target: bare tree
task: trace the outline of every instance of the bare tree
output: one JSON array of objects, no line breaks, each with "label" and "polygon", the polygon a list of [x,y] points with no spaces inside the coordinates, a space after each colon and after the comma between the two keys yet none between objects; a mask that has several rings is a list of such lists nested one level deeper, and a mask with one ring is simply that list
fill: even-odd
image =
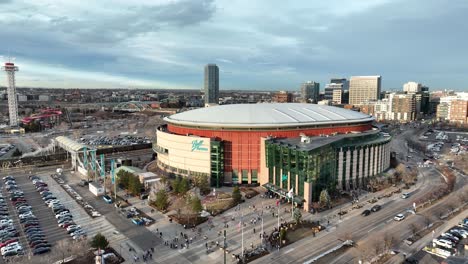
[{"label": "bare tree", "polygon": [[422,219],[425,226],[426,227],[430,227],[428,226],[432,223],[433,219],[433,215],[428,211],[422,214],[423,219],[422,217]]},{"label": "bare tree", "polygon": [[412,236],[413,236],[417,233],[418,229],[418,226],[415,224],[413,223],[408,226],[408,227],[410,231]]},{"label": "bare tree", "polygon": [[389,232],[385,232],[383,236],[384,250],[389,250],[393,247],[394,247],[397,241],[396,240],[395,235]]}]

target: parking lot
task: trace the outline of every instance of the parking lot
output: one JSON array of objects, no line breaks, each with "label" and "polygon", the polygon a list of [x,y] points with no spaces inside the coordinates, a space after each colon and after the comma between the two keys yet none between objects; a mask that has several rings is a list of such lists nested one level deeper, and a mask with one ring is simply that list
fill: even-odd
[{"label": "parking lot", "polygon": [[36,190],[32,182],[28,179],[27,175],[15,175],[18,186],[22,188],[26,199],[31,207],[34,214],[39,220],[41,226],[47,238],[53,246],[57,242],[63,239],[70,239],[69,235],[62,228],[58,227],[56,218],[50,208],[45,205],[40,195]]},{"label": "parking lot", "polygon": [[124,135],[126,136],[121,135],[112,137],[106,136],[95,136],[88,135],[80,138],[79,141],[80,143],[91,146],[105,145],[120,146],[126,146],[151,143],[150,139],[146,137],[137,137],[129,135]]}]

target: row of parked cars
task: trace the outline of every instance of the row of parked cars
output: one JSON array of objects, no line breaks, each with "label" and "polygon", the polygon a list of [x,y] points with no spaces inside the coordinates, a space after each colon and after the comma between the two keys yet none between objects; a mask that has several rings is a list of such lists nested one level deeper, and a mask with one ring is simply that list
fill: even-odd
[{"label": "row of parked cars", "polygon": [[[91,217],[98,217],[102,215],[93,207],[80,196],[72,187],[67,184],[63,184],[62,187],[76,200],[78,204],[80,204]],[[85,183],[88,184],[88,182]]]},{"label": "row of parked cars", "polygon": [[43,182],[41,178],[37,176],[29,176],[44,201],[45,205],[52,209],[59,226],[65,228],[68,233],[74,240],[82,238],[86,236],[86,232],[78,225],[74,222],[73,217],[69,209],[64,206],[53,194],[48,188],[47,184]]},{"label": "row of parked cars", "polygon": [[[19,255],[23,255],[23,249],[21,245],[18,240],[18,236],[19,234],[17,230],[14,226],[12,219],[11,220],[6,200],[7,199],[0,194],[0,252],[4,259],[12,256]],[[5,184],[5,188],[10,194],[16,192],[14,196],[22,194],[14,190],[13,186],[17,186],[15,180],[9,176],[3,178]]]},{"label": "row of parked cars", "polygon": [[18,214],[19,220],[23,228],[23,232],[31,250],[34,255],[42,254],[50,251],[51,246],[49,242],[46,240],[45,235],[36,216],[33,214],[32,207],[28,204],[23,192],[16,184],[16,182],[13,176],[6,176],[4,179],[6,188],[10,195],[10,199]]},{"label": "row of parked cars", "polygon": [[468,237],[468,217],[463,220],[456,226],[454,226],[447,231],[443,233],[438,237],[433,239],[433,243],[436,247],[448,250],[452,250],[456,248],[457,244],[463,239]]}]

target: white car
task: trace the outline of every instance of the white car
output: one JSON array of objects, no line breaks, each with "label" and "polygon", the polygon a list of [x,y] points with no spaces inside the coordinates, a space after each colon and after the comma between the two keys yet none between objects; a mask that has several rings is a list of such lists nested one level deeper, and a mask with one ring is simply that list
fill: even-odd
[{"label": "white car", "polygon": [[86,232],[84,230],[80,229],[77,230],[69,235],[73,236],[72,237],[84,235],[86,235]]},{"label": "white car", "polygon": [[81,229],[80,225],[74,225],[67,227],[66,230],[69,231],[72,229],[77,228],[79,229],[80,227]]},{"label": "white car", "polygon": [[439,246],[446,248],[453,248],[454,244],[450,241],[445,239],[433,239],[433,243]]},{"label": "white car", "polygon": [[10,219],[7,220],[5,219],[1,220],[0,221],[0,225],[10,224],[14,222]]},{"label": "white car", "polygon": [[72,237],[74,240],[75,240],[86,237],[86,234],[78,234],[80,235],[76,235]]},{"label": "white car", "polygon": [[395,221],[401,221],[406,218],[405,217],[403,214],[397,214],[394,218]]},{"label": "white car", "polygon": [[27,212],[29,213],[21,214],[19,216],[20,219],[26,218],[32,216],[33,216],[35,215],[31,212]]},{"label": "white car", "polygon": [[[15,251],[22,250],[22,249],[21,245],[17,244],[14,244],[17,242],[13,243],[1,249],[1,254],[3,255],[8,251]],[[12,245],[13,244],[15,245]]]},{"label": "white car", "polygon": [[57,199],[53,199],[45,201],[45,204],[50,205],[51,203],[54,204],[52,203],[57,203],[61,202]]},{"label": "white car", "polygon": [[67,212],[63,212],[65,213],[61,213],[55,216],[57,218],[55,219],[60,219],[64,217],[68,216],[72,217],[71,213]]}]

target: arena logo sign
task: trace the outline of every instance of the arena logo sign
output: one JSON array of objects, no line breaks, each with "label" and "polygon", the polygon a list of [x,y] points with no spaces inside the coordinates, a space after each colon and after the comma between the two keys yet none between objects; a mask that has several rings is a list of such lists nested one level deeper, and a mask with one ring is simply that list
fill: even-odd
[{"label": "arena logo sign", "polygon": [[205,147],[202,147],[204,140],[193,140],[192,143],[192,148],[191,150],[192,152],[196,150],[199,151],[207,151],[209,150]]}]

